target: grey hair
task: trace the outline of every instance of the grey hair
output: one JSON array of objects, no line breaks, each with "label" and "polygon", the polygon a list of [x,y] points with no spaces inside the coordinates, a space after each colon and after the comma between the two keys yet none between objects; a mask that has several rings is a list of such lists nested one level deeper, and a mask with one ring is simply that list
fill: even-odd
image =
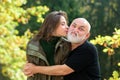
[{"label": "grey hair", "polygon": [[79,19],[84,20],[85,24],[86,22],[88,27],[88,32],[90,32],[91,28],[91,26],[87,19],[83,18],[76,18]]}]

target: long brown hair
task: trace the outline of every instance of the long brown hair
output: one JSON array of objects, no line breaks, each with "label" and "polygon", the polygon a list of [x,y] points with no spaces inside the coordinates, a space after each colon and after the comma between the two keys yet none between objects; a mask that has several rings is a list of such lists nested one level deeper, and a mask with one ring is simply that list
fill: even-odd
[{"label": "long brown hair", "polygon": [[51,39],[52,35],[52,34],[56,29],[58,26],[59,25],[61,16],[64,16],[67,22],[67,14],[63,11],[54,11],[50,13],[49,13],[46,17],[42,25],[41,26],[39,31],[35,37],[36,40],[38,40],[42,39],[47,40],[47,41]]}]

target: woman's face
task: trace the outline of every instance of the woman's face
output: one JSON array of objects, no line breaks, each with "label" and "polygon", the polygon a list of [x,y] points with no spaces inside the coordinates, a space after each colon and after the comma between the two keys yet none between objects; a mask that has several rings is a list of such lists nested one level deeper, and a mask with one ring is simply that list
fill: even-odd
[{"label": "woman's face", "polygon": [[63,16],[61,16],[59,25],[58,25],[57,29],[53,32],[53,36],[59,36],[57,37],[66,36],[68,31],[68,26],[66,20]]}]

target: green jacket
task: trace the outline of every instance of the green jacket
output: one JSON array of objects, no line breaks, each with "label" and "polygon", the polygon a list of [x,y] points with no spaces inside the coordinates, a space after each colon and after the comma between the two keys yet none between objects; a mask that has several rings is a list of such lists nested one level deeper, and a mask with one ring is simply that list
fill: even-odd
[{"label": "green jacket", "polygon": [[[28,62],[30,62],[36,65],[45,66],[49,66],[49,64],[46,58],[46,56],[40,44],[39,45],[39,40],[35,41],[37,40],[32,39],[28,44],[27,47],[27,58]],[[56,66],[58,64],[63,64],[67,57],[71,47],[71,44],[70,43],[66,41],[61,38],[57,43],[55,49],[55,51],[54,58]],[[35,74],[34,77],[28,77],[27,80],[63,80],[62,76],[52,76],[52,79],[51,76],[42,74]]]}]

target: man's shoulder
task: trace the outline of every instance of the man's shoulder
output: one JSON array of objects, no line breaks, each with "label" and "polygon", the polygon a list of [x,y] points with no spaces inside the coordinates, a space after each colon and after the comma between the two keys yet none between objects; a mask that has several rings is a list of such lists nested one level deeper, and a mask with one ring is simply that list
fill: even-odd
[{"label": "man's shoulder", "polygon": [[88,41],[86,41],[87,46],[90,48],[96,48],[96,46]]}]

